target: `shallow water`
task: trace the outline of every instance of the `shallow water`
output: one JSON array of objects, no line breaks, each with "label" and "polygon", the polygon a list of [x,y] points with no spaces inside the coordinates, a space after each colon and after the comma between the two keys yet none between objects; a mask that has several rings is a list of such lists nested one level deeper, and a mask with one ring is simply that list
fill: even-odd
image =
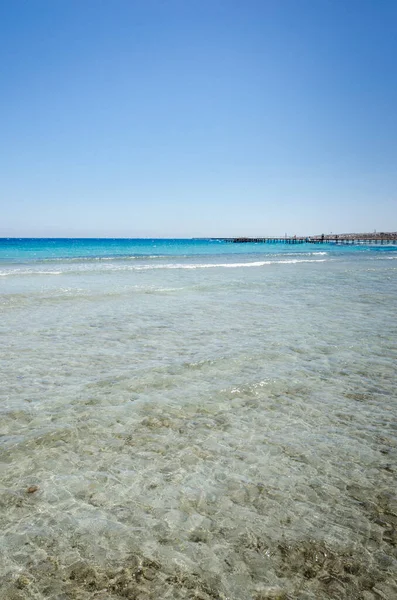
[{"label": "shallow water", "polygon": [[236,600],[346,598],[369,600],[397,598],[397,405],[396,392],[397,324],[397,247],[346,247],[326,245],[291,245],[229,244],[212,241],[131,240],[81,241],[0,241],[1,423],[0,561],[1,599],[181,599],[190,598]]}]

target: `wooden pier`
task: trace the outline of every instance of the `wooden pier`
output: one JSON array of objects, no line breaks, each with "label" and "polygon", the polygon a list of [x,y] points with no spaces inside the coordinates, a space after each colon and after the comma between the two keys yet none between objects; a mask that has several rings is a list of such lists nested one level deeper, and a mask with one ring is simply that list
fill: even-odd
[{"label": "wooden pier", "polygon": [[319,244],[328,243],[344,245],[352,245],[357,244],[364,245],[375,244],[379,245],[390,244],[397,244],[397,233],[388,233],[386,234],[361,235],[359,234],[310,236],[300,237],[296,236],[290,237],[274,237],[252,238],[247,237],[231,238],[223,238],[224,241],[234,243],[265,243],[274,244],[278,243],[289,244],[301,244],[306,243]]}]

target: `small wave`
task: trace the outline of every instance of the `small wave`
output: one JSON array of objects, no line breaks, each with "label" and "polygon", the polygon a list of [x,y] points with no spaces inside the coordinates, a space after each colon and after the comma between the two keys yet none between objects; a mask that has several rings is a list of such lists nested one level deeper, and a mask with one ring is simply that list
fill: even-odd
[{"label": "small wave", "polygon": [[[144,261],[160,260],[167,259],[184,259],[193,258],[192,255],[186,254],[138,254],[126,255],[118,255],[96,256],[57,257],[41,258],[34,262],[35,264],[40,263],[59,263],[61,262],[66,264],[71,263],[97,263],[113,261],[114,262],[135,261],[139,260]],[[328,255],[330,253],[323,251],[316,252],[291,252],[269,253],[264,253],[268,257],[302,256]]]},{"label": "small wave", "polygon": [[313,252],[285,252],[275,253],[271,255],[273,256],[305,256],[324,255],[328,255],[329,253],[325,251],[317,251]]},{"label": "small wave", "polygon": [[0,275],[1,277],[12,276],[20,276],[41,275],[60,275],[64,273],[64,271],[46,271],[32,270],[28,271],[14,270],[12,271],[0,271]]},{"label": "small wave", "polygon": [[149,265],[138,265],[134,266],[124,265],[125,266],[108,265],[105,270],[121,271],[125,271],[129,270],[136,271],[157,270],[170,269],[168,270],[181,269],[189,270],[219,268],[243,268],[260,267],[275,264],[292,264],[301,263],[324,262],[328,259],[290,259],[288,260],[272,260],[236,263],[195,263],[183,264],[179,263],[171,264]]},{"label": "small wave", "polygon": [[[117,261],[150,260],[170,259],[171,255],[151,254],[135,254],[131,255],[115,254],[116,255],[96,256],[86,256],[64,257],[58,257],[40,258],[39,261],[45,263],[58,263],[60,262],[65,263],[88,262]],[[174,255],[180,258],[184,258],[188,255]]]},{"label": "small wave", "polygon": [[179,269],[195,270],[196,269],[225,268],[235,268],[258,267],[274,264],[288,264],[320,262],[324,262],[328,259],[291,259],[287,260],[272,260],[236,263],[201,263],[193,264],[195,263],[183,264],[179,263],[171,264],[149,265],[123,266],[113,266],[109,265],[106,270],[129,270],[140,271],[144,270]]},{"label": "small wave", "polygon": [[379,256],[377,257],[372,257],[368,260],[376,261],[389,260],[397,260],[397,256]]},{"label": "small wave", "polygon": [[148,264],[138,265],[126,265],[108,264],[104,265],[99,269],[89,269],[86,265],[79,269],[66,269],[62,271],[24,270],[0,271],[0,276],[4,277],[9,276],[55,275],[68,274],[100,273],[105,271],[107,272],[160,270],[175,270],[177,269],[188,270],[222,268],[243,268],[262,267],[267,265],[278,264],[315,263],[325,262],[328,259],[289,259],[285,260],[272,260],[248,262],[228,263],[187,263],[189,264],[178,263],[158,264],[152,265]]}]

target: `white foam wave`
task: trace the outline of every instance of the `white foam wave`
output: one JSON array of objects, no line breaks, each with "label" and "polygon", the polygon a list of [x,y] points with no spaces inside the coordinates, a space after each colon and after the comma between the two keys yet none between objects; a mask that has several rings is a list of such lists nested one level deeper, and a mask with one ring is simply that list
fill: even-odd
[{"label": "white foam wave", "polygon": [[20,276],[41,275],[60,275],[64,272],[62,271],[50,271],[32,270],[28,270],[24,271],[20,270],[14,270],[10,271],[0,271],[0,275],[1,277],[12,276]]},{"label": "white foam wave", "polygon": [[178,264],[180,263],[161,265],[144,265],[129,267],[129,269],[134,270],[172,269],[198,269],[221,268],[235,268],[258,267],[274,264],[289,264],[319,262],[325,262],[326,259],[291,259],[287,260],[273,260],[234,263],[208,263],[186,264]]},{"label": "white foam wave", "polygon": [[[86,256],[64,257],[53,257],[40,259],[40,262],[47,263],[77,263],[111,261],[125,261],[146,260],[169,259],[171,255],[167,255],[155,254],[151,255],[147,254],[125,255],[119,254],[121,255],[99,256]],[[187,255],[177,255],[183,258]]]},{"label": "white foam wave", "polygon": [[152,265],[136,265],[132,266],[128,265],[107,265],[100,270],[113,271],[136,271],[159,270],[173,270],[177,269],[188,270],[204,269],[223,268],[245,268],[260,267],[275,264],[288,264],[322,262],[324,262],[328,259],[290,259],[288,260],[272,260],[248,262],[230,263],[190,263],[186,264],[180,263],[175,263]]},{"label": "white foam wave", "polygon": [[78,273],[82,273],[110,271],[135,271],[158,270],[173,270],[177,269],[188,270],[204,269],[223,268],[245,268],[262,267],[267,265],[278,264],[317,263],[326,261],[328,259],[288,259],[284,260],[271,260],[247,262],[225,263],[190,263],[186,264],[180,263],[156,264],[130,265],[109,264],[103,265],[99,268],[93,268],[83,264],[81,269],[66,269],[62,271],[45,270],[18,270],[0,271],[0,276],[4,277],[9,276],[55,275]]},{"label": "white foam wave", "polygon": [[316,251],[312,252],[286,252],[278,253],[278,255],[287,256],[305,256],[324,255],[328,255],[329,253],[325,251]]},{"label": "white foam wave", "polygon": [[376,257],[371,257],[368,259],[374,261],[387,260],[397,260],[397,256],[378,256]]}]

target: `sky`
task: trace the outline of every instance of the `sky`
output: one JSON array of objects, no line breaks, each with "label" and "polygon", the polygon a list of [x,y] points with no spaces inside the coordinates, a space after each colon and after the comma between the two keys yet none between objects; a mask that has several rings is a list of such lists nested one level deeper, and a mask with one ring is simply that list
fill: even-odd
[{"label": "sky", "polygon": [[0,237],[207,237],[294,235],[397,230],[397,1],[389,0],[0,0]]}]

